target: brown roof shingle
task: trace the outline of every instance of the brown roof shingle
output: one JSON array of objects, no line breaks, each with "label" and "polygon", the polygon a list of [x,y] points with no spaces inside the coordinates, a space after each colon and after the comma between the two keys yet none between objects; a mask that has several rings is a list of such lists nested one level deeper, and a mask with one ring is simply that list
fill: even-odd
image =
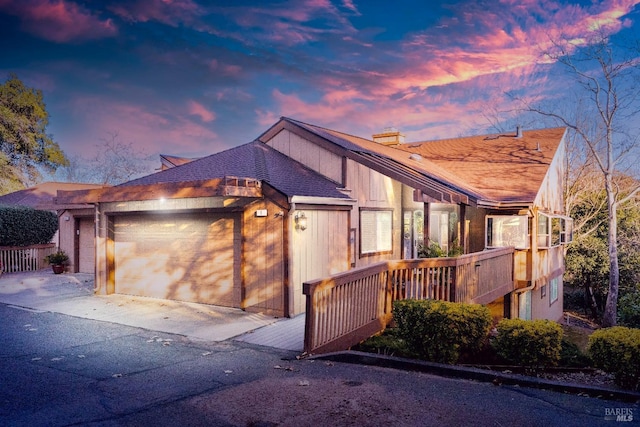
[{"label": "brown roof shingle", "polygon": [[551,163],[565,135],[566,128],[550,128],[546,129],[523,131],[520,137],[515,134],[487,135],[403,144],[395,147],[400,150],[418,154],[459,177],[482,194],[484,200],[500,202],[532,202],[537,195]]}]

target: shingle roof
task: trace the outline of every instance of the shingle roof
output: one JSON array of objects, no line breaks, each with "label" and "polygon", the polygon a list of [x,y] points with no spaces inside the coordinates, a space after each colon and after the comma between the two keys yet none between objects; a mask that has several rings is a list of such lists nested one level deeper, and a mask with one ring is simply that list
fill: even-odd
[{"label": "shingle roof", "polygon": [[[433,179],[445,186],[469,195],[473,199],[500,203],[515,202],[532,203],[537,195],[551,163],[564,137],[565,128],[555,128],[525,131],[520,135],[486,135],[386,146],[367,139],[350,135],[283,117],[282,119],[301,127],[345,149],[374,159],[378,164],[399,170],[405,169],[405,175],[410,176],[412,171]],[[419,154],[421,158],[416,159],[410,154]]]},{"label": "shingle roof", "polygon": [[0,196],[0,204],[27,206],[39,209],[55,209],[54,199],[58,190],[69,191],[102,188],[106,185],[79,183],[51,182],[45,182],[30,188],[13,192],[5,195]]},{"label": "shingle roof", "polygon": [[396,146],[397,149],[418,154],[445,169],[453,172],[471,186],[475,188],[483,195],[483,199],[500,202],[513,202],[517,201],[532,202],[537,195],[551,163],[565,134],[566,128],[550,128],[546,129],[523,131],[519,137],[515,134],[487,135],[403,144]]},{"label": "shingle roof", "polygon": [[330,180],[270,147],[258,141],[255,141],[178,166],[127,182],[119,186],[143,185],[163,183],[172,183],[188,181],[199,181],[232,176],[247,178],[252,178],[266,182],[287,196],[328,197],[332,198],[349,199],[346,195],[338,190],[338,184]]},{"label": "shingle roof", "polygon": [[539,192],[542,183],[564,137],[565,128],[556,128],[526,131],[519,135],[487,135],[386,146],[367,139],[283,117],[279,122],[255,141],[163,171],[122,184],[122,186],[200,181],[231,176],[256,179],[267,182],[287,196],[330,197],[348,199],[339,189],[339,185],[260,141],[287,124],[292,129],[310,133],[340,149],[355,160],[424,191],[438,200],[439,193],[443,200],[468,202],[507,203],[532,203]]},{"label": "shingle roof", "polygon": [[432,180],[453,191],[463,193],[475,200],[480,197],[480,193],[473,186],[469,185],[454,172],[443,168],[426,158],[416,161],[406,152],[393,147],[382,145],[371,140],[297,121],[289,118],[284,117],[281,119],[301,127],[347,150],[360,155],[385,169],[392,169],[412,180],[428,179]]}]

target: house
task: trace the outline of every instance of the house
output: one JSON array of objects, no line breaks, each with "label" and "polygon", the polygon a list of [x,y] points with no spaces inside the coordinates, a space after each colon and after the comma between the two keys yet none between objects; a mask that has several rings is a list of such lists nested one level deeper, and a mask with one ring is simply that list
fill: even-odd
[{"label": "house", "polygon": [[51,241],[70,256],[69,271],[74,272],[94,273],[95,267],[95,256],[94,239],[95,235],[94,218],[94,205],[85,203],[73,204],[56,204],[54,199],[58,191],[72,191],[104,188],[106,186],[97,184],[57,182],[44,182],[33,187],[0,196],[0,204],[26,206],[41,210],[49,210],[57,213],[59,228]]},{"label": "house", "polygon": [[403,134],[392,128],[367,139],[283,117],[255,141],[110,188],[58,193],[58,203],[92,203],[95,207],[96,229],[96,289],[100,294],[120,293],[228,306],[291,317],[305,311],[304,282],[383,261],[416,258],[421,247],[437,242],[442,251],[472,253],[503,246],[515,247],[514,276],[507,288],[495,289],[481,299],[509,317],[561,319],[562,311],[563,244],[571,240],[571,220],[562,213],[562,194],[565,129],[560,128],[405,144]]}]

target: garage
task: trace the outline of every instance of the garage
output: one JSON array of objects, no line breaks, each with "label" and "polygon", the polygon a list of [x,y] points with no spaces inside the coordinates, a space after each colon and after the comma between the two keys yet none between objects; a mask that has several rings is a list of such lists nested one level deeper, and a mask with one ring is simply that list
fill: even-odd
[{"label": "garage", "polygon": [[115,292],[125,294],[235,307],[239,307],[241,302],[240,263],[241,256],[240,215],[232,213],[200,213],[174,214],[138,214],[113,217],[114,278]]}]

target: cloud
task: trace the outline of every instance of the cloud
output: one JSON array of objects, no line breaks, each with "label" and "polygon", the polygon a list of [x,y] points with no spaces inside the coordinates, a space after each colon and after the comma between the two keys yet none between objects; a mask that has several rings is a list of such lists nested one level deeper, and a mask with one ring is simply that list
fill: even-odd
[{"label": "cloud", "polygon": [[214,121],[216,119],[216,115],[213,111],[208,110],[201,104],[192,100],[188,102],[188,110],[189,114],[195,116],[199,117],[202,121],[206,123]]},{"label": "cloud", "polygon": [[263,44],[267,42],[285,46],[295,46],[319,40],[325,35],[330,34],[346,36],[358,32],[349,21],[349,15],[359,15],[352,1],[345,0],[343,4],[344,9],[340,10],[328,0],[290,0],[284,2],[273,4],[263,7],[234,7],[218,8],[219,13],[230,18],[238,28],[237,30],[226,30],[221,36],[243,41],[248,44]]},{"label": "cloud", "polygon": [[[146,106],[107,99],[100,97],[85,96],[74,98],[69,113],[77,122],[92,123],[89,128],[78,134],[64,136],[63,150],[79,154],[90,154],[86,151],[93,149],[90,142],[98,143],[103,136],[117,133],[126,142],[132,142],[137,149],[150,153],[174,153],[178,155],[201,155],[208,154],[224,147],[215,131],[190,118],[191,111],[186,115],[176,114],[177,109],[171,105],[160,105],[154,110],[150,110]],[[206,116],[213,114],[205,110],[201,113]],[[176,152],[179,146],[181,153]]]},{"label": "cloud", "polygon": [[203,13],[203,9],[198,4],[191,0],[136,0],[128,2],[124,5],[112,5],[108,7],[111,11],[125,20],[131,22],[146,22],[153,21],[160,22],[175,27],[182,23],[193,23],[198,20],[198,16]]},{"label": "cloud", "polygon": [[0,12],[19,17],[23,30],[38,37],[59,43],[84,41],[115,36],[118,31],[111,19],[101,19],[83,7],[73,2],[64,0],[44,0],[8,1],[0,1]]},{"label": "cloud", "polygon": [[377,43],[368,57],[358,57],[358,67],[353,69],[333,67],[330,72],[333,76],[315,76],[319,81],[315,90],[327,94],[339,86],[330,81],[339,75],[339,85],[351,87],[357,94],[356,98],[383,101],[387,99],[412,99],[429,89],[456,85],[486,76],[508,74],[515,70],[528,68],[544,62],[543,53],[550,45],[551,41],[565,37],[570,38],[584,37],[595,31],[614,33],[629,24],[623,17],[632,11],[638,0],[615,0],[583,6],[568,4],[550,0],[504,0],[494,3],[484,3],[466,2],[464,8],[451,7],[451,13],[434,25],[422,31],[406,34],[402,42],[386,44]]}]

